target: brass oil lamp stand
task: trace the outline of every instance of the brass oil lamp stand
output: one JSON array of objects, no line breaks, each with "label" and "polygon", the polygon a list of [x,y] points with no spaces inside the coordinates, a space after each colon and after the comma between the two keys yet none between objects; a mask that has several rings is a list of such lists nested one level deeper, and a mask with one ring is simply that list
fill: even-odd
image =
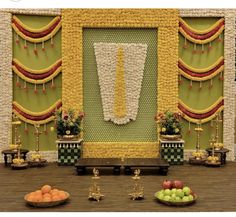
[{"label": "brass oil lamp stand", "polygon": [[134,176],[132,178],[134,181],[134,185],[132,193],[129,194],[129,196],[130,196],[132,200],[139,200],[144,198],[144,188],[145,187],[141,186],[140,181],[140,169],[136,169],[134,172]]},{"label": "brass oil lamp stand", "polygon": [[102,194],[101,193],[100,187],[99,187],[98,183],[97,183],[100,178],[99,174],[99,170],[95,168],[93,170],[93,174],[94,176],[92,177],[93,183],[91,187],[89,189],[89,194],[88,199],[92,200],[96,200],[98,202],[105,196]]},{"label": "brass oil lamp stand", "polygon": [[13,150],[17,151],[16,152],[16,155],[14,159],[12,161],[13,163],[11,165],[12,169],[23,169],[27,168],[28,164],[29,163],[25,162],[23,158],[21,158],[21,154],[20,150],[21,146],[21,139],[19,134],[18,133],[18,126],[22,125],[21,124],[21,120],[20,122],[19,119],[15,114],[13,114],[13,118],[12,125],[14,128],[14,139]]},{"label": "brass oil lamp stand", "polygon": [[206,165],[213,166],[220,166],[221,164],[219,160],[219,157],[215,155],[215,150],[221,150],[219,149],[223,148],[223,143],[219,143],[219,123],[223,122],[222,121],[221,117],[220,119],[220,114],[219,112],[216,116],[216,119],[214,120],[215,124],[215,135],[210,141],[210,145],[212,148],[211,155],[207,157]]},{"label": "brass oil lamp stand", "polygon": [[189,162],[191,164],[201,165],[206,161],[204,152],[200,149],[200,141],[201,133],[203,132],[203,128],[201,126],[201,119],[198,123],[196,128],[194,129],[197,134],[196,150],[192,153],[192,157],[190,157]]},{"label": "brass oil lamp stand", "polygon": [[39,131],[40,126],[39,124],[35,124],[34,127],[35,127],[35,131],[34,135],[36,136],[36,144],[35,153],[31,154],[31,160],[29,162],[30,166],[33,167],[41,167],[46,165],[47,161],[44,159],[42,159],[42,158],[39,151],[40,151],[40,143],[39,138],[42,133],[43,132]]}]

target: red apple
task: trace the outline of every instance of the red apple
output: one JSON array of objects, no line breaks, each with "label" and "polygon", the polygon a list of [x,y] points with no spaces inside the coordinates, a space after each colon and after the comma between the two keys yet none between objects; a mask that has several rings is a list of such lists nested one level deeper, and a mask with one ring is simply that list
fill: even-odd
[{"label": "red apple", "polygon": [[178,180],[176,180],[172,182],[172,187],[178,189],[182,189],[184,186],[183,182]]},{"label": "red apple", "polygon": [[168,180],[165,180],[162,184],[162,188],[165,189],[171,189],[172,187],[172,182]]}]

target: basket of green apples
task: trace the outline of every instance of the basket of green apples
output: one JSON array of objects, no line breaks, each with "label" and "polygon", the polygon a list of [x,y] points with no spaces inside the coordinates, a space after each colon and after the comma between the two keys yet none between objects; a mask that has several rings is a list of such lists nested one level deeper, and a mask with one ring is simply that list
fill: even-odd
[{"label": "basket of green apples", "polygon": [[184,186],[184,183],[181,181],[177,180],[173,181],[165,180],[162,185],[162,190],[159,191],[155,193],[155,198],[161,203],[171,206],[186,206],[191,204],[195,202],[197,198],[197,196],[188,186]]}]

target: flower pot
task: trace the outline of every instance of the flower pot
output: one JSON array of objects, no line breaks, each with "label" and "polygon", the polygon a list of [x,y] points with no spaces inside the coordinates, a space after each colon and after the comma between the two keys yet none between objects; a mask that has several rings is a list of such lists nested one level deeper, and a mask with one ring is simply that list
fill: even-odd
[{"label": "flower pot", "polygon": [[161,139],[164,140],[169,140],[167,141],[172,140],[170,141],[175,140],[180,140],[181,139],[181,135],[160,135]]}]

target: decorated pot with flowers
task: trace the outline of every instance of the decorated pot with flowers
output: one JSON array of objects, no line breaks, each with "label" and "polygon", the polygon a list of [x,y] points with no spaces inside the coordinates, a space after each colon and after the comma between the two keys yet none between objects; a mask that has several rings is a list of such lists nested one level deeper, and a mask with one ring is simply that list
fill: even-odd
[{"label": "decorated pot with flowers", "polygon": [[73,109],[71,108],[67,110],[60,110],[56,111],[56,122],[57,134],[60,139],[77,139],[82,129],[81,128],[81,123],[85,115],[83,112],[81,112],[75,113],[77,112]]},{"label": "decorated pot with flowers", "polygon": [[163,113],[162,112],[158,114],[155,118],[156,122],[157,122],[160,135],[162,139],[167,140],[176,140],[181,139],[181,135],[182,125],[181,121],[182,113],[167,111]]}]

